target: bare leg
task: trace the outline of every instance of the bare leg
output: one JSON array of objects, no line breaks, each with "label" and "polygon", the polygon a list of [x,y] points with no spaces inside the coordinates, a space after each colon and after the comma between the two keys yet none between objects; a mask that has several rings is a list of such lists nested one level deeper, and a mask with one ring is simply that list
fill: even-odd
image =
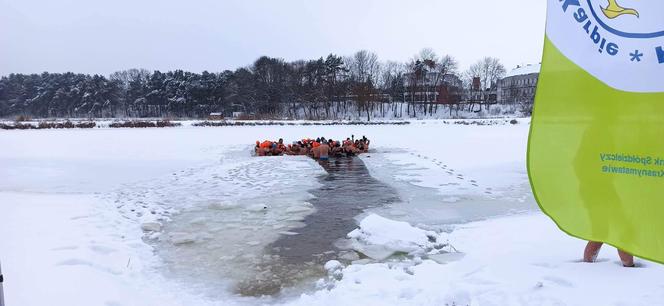
[{"label": "bare leg", "polygon": [[588,262],[590,263],[595,262],[596,259],[601,248],[603,244],[604,243],[598,242],[589,241],[585,249],[584,254],[584,259],[583,257],[584,262]]},{"label": "bare leg", "polygon": [[624,267],[634,267],[634,259],[633,255],[619,249],[618,252],[619,256]]}]

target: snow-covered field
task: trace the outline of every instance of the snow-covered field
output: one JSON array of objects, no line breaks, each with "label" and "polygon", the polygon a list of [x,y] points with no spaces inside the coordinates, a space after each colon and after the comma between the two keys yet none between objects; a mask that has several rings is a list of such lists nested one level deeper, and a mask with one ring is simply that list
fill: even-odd
[{"label": "snow-covered field", "polygon": [[[640,259],[640,269],[621,269],[614,249],[605,247],[597,264],[579,263],[584,242],[567,236],[539,211],[529,191],[525,162],[528,120],[520,119],[520,124],[483,126],[445,124],[441,121],[416,121],[406,126],[270,126],[214,128],[122,129],[0,131],[0,250],[7,305],[247,305],[264,304],[313,305],[657,305],[664,301],[663,267]],[[302,275],[298,286],[276,297],[248,297],[237,294],[236,286],[262,278],[258,266],[279,261],[262,253],[271,242],[285,235],[298,235],[304,218],[313,212],[310,190],[321,187],[317,177],[325,173],[317,163],[304,157],[253,158],[250,154],[253,142],[260,139],[293,139],[322,136],[338,139],[352,134],[372,138],[372,152],[361,158],[373,176],[396,189],[401,201],[370,209],[357,217],[358,228],[349,233],[346,242],[351,248],[373,256],[364,259],[327,262],[328,276]]]}]

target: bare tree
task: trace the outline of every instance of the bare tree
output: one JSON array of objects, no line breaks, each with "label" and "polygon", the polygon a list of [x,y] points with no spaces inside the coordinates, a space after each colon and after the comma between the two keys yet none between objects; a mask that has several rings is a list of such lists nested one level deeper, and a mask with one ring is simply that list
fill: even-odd
[{"label": "bare tree", "polygon": [[416,56],[416,59],[418,59],[424,62],[427,61],[433,62],[437,62],[439,60],[438,56],[433,49],[429,48],[422,48]]},{"label": "bare tree", "polygon": [[[378,86],[389,98],[388,103],[392,110],[392,114],[399,117],[397,105],[402,105],[402,103],[394,103],[394,101],[403,101],[405,65],[394,61],[387,61],[381,65],[381,71],[378,82]],[[381,101],[381,115],[385,117],[384,102],[386,101]]]},{"label": "bare tree", "polygon": [[378,56],[374,53],[366,50],[362,50],[357,52],[351,57],[345,59],[352,78],[357,81],[362,82],[366,82],[371,78],[375,79],[379,72],[380,64],[378,60]]},{"label": "bare tree", "polygon": [[378,78],[380,71],[380,65],[378,57],[375,53],[365,50],[357,51],[352,57],[345,59],[350,72],[350,76],[354,83],[352,92],[356,97],[358,114],[360,117],[363,110],[365,112],[369,121],[374,107],[373,102],[375,91],[375,87],[374,85]]},{"label": "bare tree", "polygon": [[453,57],[449,55],[444,55],[446,56],[441,57],[438,62],[436,66],[436,71],[439,78],[437,82],[439,84],[445,82],[445,77],[451,75],[456,75],[458,72],[458,64],[457,60]]},{"label": "bare tree", "polygon": [[499,59],[491,57],[485,57],[472,65],[466,73],[466,77],[471,84],[474,78],[479,78],[480,84],[479,92],[475,93],[471,92],[471,96],[477,96],[477,98],[472,97],[469,106],[469,110],[474,111],[474,102],[478,102],[480,109],[476,112],[482,111],[482,105],[487,103],[490,98],[488,91],[496,86],[498,81],[506,74],[506,68],[500,63]]},{"label": "bare tree", "polygon": [[410,110],[412,106],[413,112],[413,117],[417,116],[416,115],[416,94],[418,90],[420,82],[423,77],[424,73],[424,66],[419,59],[413,59],[408,63],[406,65],[406,69],[408,72],[408,91],[410,100],[409,100],[407,108],[407,112],[410,117]]},{"label": "bare tree", "polygon": [[[456,76],[458,73],[458,63],[455,58],[449,55],[444,55],[438,59],[438,61],[435,65],[435,70],[434,79],[432,83],[432,88],[434,92],[438,92],[440,87],[444,85],[451,76]],[[437,103],[434,110],[434,104],[430,104],[429,111],[430,115],[437,110]]]},{"label": "bare tree", "polygon": [[414,105],[413,116],[416,116],[416,107],[415,103],[420,102],[425,113],[428,111],[431,116],[437,109],[437,100],[441,87],[450,77],[458,73],[458,63],[455,58],[449,55],[445,55],[440,57],[430,48],[424,48],[416,55],[411,60],[407,65],[410,72],[409,78],[411,101]]},{"label": "bare tree", "polygon": [[506,74],[506,68],[501,64],[499,59],[492,57],[485,57],[472,65],[466,73],[466,78],[471,82],[474,77],[479,77],[480,79],[482,89],[487,89],[492,87],[496,85],[499,80]]},{"label": "bare tree", "polygon": [[423,70],[422,73],[422,89],[424,94],[424,98],[423,102],[427,103],[433,101],[429,94],[434,93],[435,98],[435,89],[437,76],[436,71],[436,67],[438,63],[439,59],[438,55],[430,48],[423,48],[418,54],[415,58],[421,62]]}]

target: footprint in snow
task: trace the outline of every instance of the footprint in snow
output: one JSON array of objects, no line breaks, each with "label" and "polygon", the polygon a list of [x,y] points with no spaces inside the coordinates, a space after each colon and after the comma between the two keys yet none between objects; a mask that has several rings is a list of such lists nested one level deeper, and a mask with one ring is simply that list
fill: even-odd
[{"label": "footprint in snow", "polygon": [[65,246],[53,248],[50,250],[57,251],[61,251],[74,250],[78,249],[78,246],[77,246],[71,245],[73,246]]},{"label": "footprint in snow", "polygon": [[107,247],[99,245],[92,245],[88,247],[93,251],[97,253],[105,255],[116,252],[117,250]]},{"label": "footprint in snow", "polygon": [[89,218],[91,216],[85,215],[81,215],[79,216],[75,216],[70,218],[70,220],[76,220]]},{"label": "footprint in snow", "polygon": [[[588,263],[586,262],[582,259],[574,259],[576,260],[571,260],[567,262],[574,263],[589,264],[593,264],[592,263]],[[599,263],[611,261],[607,258],[597,258],[594,263]]]},{"label": "footprint in snow", "polygon": [[94,265],[90,262],[85,260],[79,259],[67,259],[69,260],[65,260],[58,263],[55,265],[62,266],[70,266],[81,265],[88,266],[92,266]]},{"label": "footprint in snow", "polygon": [[553,283],[560,286],[564,287],[573,288],[574,286],[574,284],[564,279],[558,277],[552,276],[544,276],[543,279]]}]

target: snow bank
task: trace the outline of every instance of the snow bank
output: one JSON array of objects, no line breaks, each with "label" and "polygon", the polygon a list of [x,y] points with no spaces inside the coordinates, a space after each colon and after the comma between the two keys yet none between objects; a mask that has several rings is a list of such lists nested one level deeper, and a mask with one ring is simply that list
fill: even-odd
[{"label": "snow bank", "polygon": [[390,220],[374,214],[371,214],[360,222],[359,228],[348,234],[348,237],[353,241],[351,245],[357,251],[375,260],[384,260],[397,253],[403,253],[411,255],[421,255],[434,249],[441,249],[447,245],[441,242],[442,238],[440,234],[430,231],[425,231],[421,229],[413,227],[409,223]]},{"label": "snow bank", "polygon": [[[444,265],[428,260],[409,259],[361,265],[353,264],[340,271],[337,278],[329,278],[321,290],[301,297],[284,305],[483,305],[659,305],[664,298],[663,266],[642,260],[637,261],[641,268],[632,269],[622,268],[614,248],[605,247],[600,254],[598,263],[588,264],[580,261],[585,243],[564,234],[545,216],[540,213],[533,213],[461,225],[448,237],[466,256]],[[399,227],[411,233],[399,237],[421,241],[421,232],[406,227],[400,223]],[[383,229],[388,233],[391,223],[372,217],[372,224],[383,224],[375,229]]]},{"label": "snow bank", "polygon": [[188,294],[178,287],[165,281],[151,271],[152,250],[140,240],[140,236],[134,235],[124,229],[126,225],[117,211],[110,210],[92,194],[52,194],[0,192],[0,257],[5,278],[4,289],[6,305],[63,305],[78,306],[101,305],[134,306],[149,305],[182,305],[188,303],[206,305],[205,300]]}]

